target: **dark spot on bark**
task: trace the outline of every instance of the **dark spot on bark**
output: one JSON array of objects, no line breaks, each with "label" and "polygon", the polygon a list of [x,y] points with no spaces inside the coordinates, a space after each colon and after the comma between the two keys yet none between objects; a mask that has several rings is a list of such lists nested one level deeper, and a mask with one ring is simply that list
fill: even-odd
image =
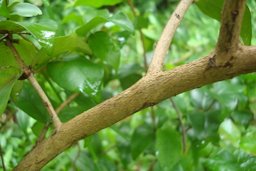
[{"label": "dark spot on bark", "polygon": [[213,56],[209,58],[208,64],[206,70],[210,69],[211,68],[216,67],[216,58],[215,60],[216,54],[213,55]]},{"label": "dark spot on bark", "polygon": [[175,14],[176,18],[180,20],[180,15],[176,13]]},{"label": "dark spot on bark", "polygon": [[230,68],[234,65],[229,61],[225,63],[224,66],[226,68]]},{"label": "dark spot on bark", "polygon": [[239,13],[239,11],[238,10],[234,10],[233,12],[232,10],[232,21],[235,21]]},{"label": "dark spot on bark", "polygon": [[152,106],[153,106],[157,103],[151,102],[145,102],[142,107],[142,108],[146,108]]}]

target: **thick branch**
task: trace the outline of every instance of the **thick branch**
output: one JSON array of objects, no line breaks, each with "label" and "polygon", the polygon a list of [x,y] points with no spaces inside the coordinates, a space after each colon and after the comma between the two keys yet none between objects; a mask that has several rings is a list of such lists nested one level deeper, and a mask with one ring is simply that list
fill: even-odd
[{"label": "thick branch", "polygon": [[22,171],[39,170],[51,160],[60,153],[77,141],[83,138],[93,134],[102,129],[106,128],[140,110],[147,107],[158,103],[163,100],[189,90],[196,88],[222,80],[229,79],[235,76],[256,71],[256,47],[241,47],[233,55],[233,63],[227,67],[211,67],[209,64],[211,60],[211,55],[205,57],[193,62],[176,68],[170,71],[161,72],[151,75],[147,75],[134,85],[120,94],[79,115],[68,122],[63,124],[58,132],[47,139],[44,140],[39,144],[28,154],[24,158],[15,169]]},{"label": "thick branch", "polygon": [[166,53],[167,53],[176,30],[189,7],[193,1],[194,0],[181,0],[177,7],[170,18],[164,29],[159,41],[158,42],[154,51],[153,59],[152,60],[148,70],[148,73],[153,73],[160,72],[162,69],[163,64]]},{"label": "thick branch", "polygon": [[216,50],[216,54],[218,54],[218,58],[216,58],[216,62],[217,66],[219,65],[223,65],[228,62],[231,57],[233,52],[235,52],[239,45],[240,31],[245,8],[246,0],[225,0],[224,6],[222,12],[221,28],[220,31],[217,45]]}]

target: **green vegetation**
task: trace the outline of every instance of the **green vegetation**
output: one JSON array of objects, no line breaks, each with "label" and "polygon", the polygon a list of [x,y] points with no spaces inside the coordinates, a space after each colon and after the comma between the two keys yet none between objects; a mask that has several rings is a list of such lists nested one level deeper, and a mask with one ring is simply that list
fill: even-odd
[{"label": "green vegetation", "polygon": [[[24,2],[20,0],[0,0],[0,155],[3,161],[0,165],[0,170],[12,170],[36,144],[42,142],[42,135],[48,137],[55,131],[50,116],[40,97],[27,78],[32,74],[25,71],[32,70],[35,77],[50,100],[61,121],[65,123],[78,115],[128,88],[145,75],[147,67],[151,60],[155,45],[159,38],[166,22],[177,5],[178,0],[137,0],[133,2],[122,0],[53,0],[30,0]],[[252,73],[209,85],[180,94],[156,105],[142,110],[130,117],[77,142],[71,147],[49,162],[42,170],[47,171],[55,170],[110,171],[133,170],[146,171],[256,171],[256,129],[255,125],[256,109],[256,76]],[[165,70],[170,70],[183,64],[188,63],[209,54],[215,46],[218,39],[220,13],[223,1],[199,0],[190,7],[176,33],[165,62]],[[254,12],[256,8],[256,1],[248,1],[241,32],[241,41],[247,45],[256,44],[256,16]],[[18,61],[12,48],[16,49],[26,68]],[[72,97],[71,101],[63,107],[59,107]]]}]

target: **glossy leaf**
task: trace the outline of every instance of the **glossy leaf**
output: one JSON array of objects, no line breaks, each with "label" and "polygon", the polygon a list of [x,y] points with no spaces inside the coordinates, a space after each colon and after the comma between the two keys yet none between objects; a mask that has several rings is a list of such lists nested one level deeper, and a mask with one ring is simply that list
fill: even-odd
[{"label": "glossy leaf", "polygon": [[3,113],[7,105],[12,89],[15,83],[18,78],[19,74],[19,70],[16,69],[11,67],[5,67],[7,68],[1,67],[0,70],[0,104],[0,116]]},{"label": "glossy leaf", "polygon": [[38,121],[43,123],[47,123],[48,122],[50,118],[48,112],[45,107],[39,96],[33,87],[27,82],[25,82],[22,90],[17,97],[15,103],[16,106],[32,117]]},{"label": "glossy leaf", "polygon": [[53,80],[62,87],[70,91],[79,91],[93,96],[97,94],[101,84],[104,74],[103,68],[99,65],[91,62],[82,57],[78,57],[78,58],[60,62],[54,62],[48,65],[48,72]]},{"label": "glossy leaf", "polygon": [[215,153],[214,153],[204,160],[204,165],[207,170],[214,171],[239,171],[254,171],[256,168],[256,164],[255,166],[256,160],[256,158],[253,156],[247,154],[240,150],[236,150],[232,148],[223,148],[225,149],[221,149]]},{"label": "glossy leaf", "polygon": [[0,30],[14,32],[14,33],[21,32],[25,30],[25,28],[19,24],[13,21],[7,20],[3,20],[5,21],[0,21]]},{"label": "glossy leaf", "polygon": [[220,136],[220,138],[223,142],[221,143],[228,145],[234,145],[234,146],[238,147],[240,141],[241,135],[240,131],[236,125],[229,119],[224,120],[222,123],[221,123],[218,131]]},{"label": "glossy leaf", "polygon": [[25,28],[27,32],[28,32],[39,42],[45,44],[49,46],[51,46],[51,42],[50,44],[49,39],[53,38],[55,35],[56,27],[52,25],[50,25],[48,26],[40,23],[22,22],[16,22],[20,25],[24,28]]},{"label": "glossy leaf", "polygon": [[110,21],[119,26],[122,28],[123,28],[128,31],[132,32],[134,31],[134,27],[132,23],[127,16],[123,13],[118,13],[116,14],[110,18]]},{"label": "glossy leaf", "polygon": [[68,53],[76,51],[85,53],[86,54],[91,54],[91,51],[87,44],[84,40],[84,39],[75,35],[69,35],[67,36],[63,36],[54,38],[52,44],[52,46],[49,51],[51,56],[56,57],[61,55],[65,53]]},{"label": "glossy leaf", "polygon": [[81,35],[85,35],[94,28],[99,25],[103,23],[107,22],[107,19],[103,17],[96,17],[92,19],[89,22],[84,25],[80,26],[76,31],[77,34],[83,36]]},{"label": "glossy leaf", "polygon": [[159,130],[158,128],[156,141],[157,157],[162,167],[162,168],[171,170],[174,166],[181,158],[182,153],[181,140],[180,134],[173,129],[172,125],[168,122],[167,121]]},{"label": "glossy leaf", "polygon": [[246,134],[241,138],[240,147],[245,151],[250,154],[254,155],[255,157],[256,153],[256,132],[255,128],[253,128],[249,129],[251,128],[247,129]]},{"label": "glossy leaf", "polygon": [[154,142],[154,132],[152,128],[145,124],[142,125],[136,128],[131,138],[131,151],[133,159],[136,159],[148,146]]},{"label": "glossy leaf", "polygon": [[[208,0],[198,0],[196,3],[197,5],[203,13],[210,17],[215,19],[219,21],[221,20],[221,13],[224,0],[214,0],[216,1]],[[241,31],[241,36],[245,45],[251,45],[252,33],[251,13],[247,5],[245,11],[245,12],[242,24]],[[212,8],[209,8],[210,7]]]},{"label": "glossy leaf", "polygon": [[120,58],[120,50],[115,43],[111,38],[106,32],[97,32],[89,36],[88,41],[89,45],[92,50],[94,55],[98,58],[100,58],[103,62],[108,64],[109,65],[113,66],[113,68],[118,69]]},{"label": "glossy leaf", "polygon": [[36,6],[32,4],[28,3],[21,2],[19,3],[14,3],[14,4],[10,6],[9,11],[10,9],[10,15],[17,15],[23,17],[31,17],[39,15],[43,14],[42,13],[42,11]]}]

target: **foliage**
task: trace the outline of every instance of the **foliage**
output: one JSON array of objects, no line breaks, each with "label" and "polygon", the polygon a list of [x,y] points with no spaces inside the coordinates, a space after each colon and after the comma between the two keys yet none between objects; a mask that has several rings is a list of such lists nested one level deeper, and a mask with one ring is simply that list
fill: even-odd
[{"label": "foliage", "polygon": [[[77,97],[59,113],[60,119],[65,122],[125,89],[130,86],[143,76],[145,69],[143,65],[144,53],[148,62],[151,58],[155,44],[170,13],[176,6],[178,1],[172,0],[164,0],[134,1],[135,10],[123,0],[99,0],[95,1],[83,0],[69,1],[31,0],[27,2],[12,0],[1,0],[0,5],[0,140],[5,165],[8,170],[14,167],[33,146],[40,135],[44,126],[50,123],[49,117],[38,95],[28,81],[22,78],[23,73],[22,68],[17,62],[11,50],[6,44],[6,36],[11,35],[15,41],[15,47],[27,66],[32,68],[40,84],[56,109],[71,95],[78,93]],[[225,170],[246,171],[256,170],[255,166],[256,160],[256,132],[255,125],[256,107],[255,75],[249,74],[227,81],[220,82],[190,91],[179,95],[173,98],[174,105],[167,100],[149,109],[146,109],[127,119],[79,142],[50,162],[43,170],[99,170],[135,170],[176,171],[189,170],[201,171],[206,170],[221,171]],[[191,7],[176,34],[165,67],[168,70],[207,54],[215,46],[219,23],[211,18],[219,20],[222,1],[214,1],[200,0]],[[249,10],[254,10],[256,6],[255,1],[248,1],[241,36],[244,44],[255,44],[255,35],[251,31],[256,29],[252,22],[256,20],[256,16]],[[185,127],[185,136],[181,131]],[[52,132],[49,128],[47,135]],[[132,11],[137,12],[136,17]]]}]

